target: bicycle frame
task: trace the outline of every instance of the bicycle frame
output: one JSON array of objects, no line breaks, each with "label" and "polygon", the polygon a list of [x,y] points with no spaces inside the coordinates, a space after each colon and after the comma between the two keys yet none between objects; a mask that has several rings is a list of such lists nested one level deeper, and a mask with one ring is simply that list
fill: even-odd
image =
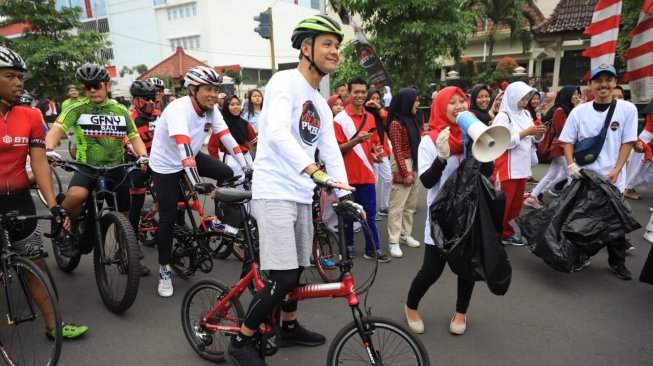
[{"label": "bicycle frame", "polygon": [[[352,310],[352,315],[370,360],[374,364],[378,364],[379,360],[363,321],[363,314],[359,306],[359,298],[356,292],[353,275],[350,273],[351,261],[348,257],[343,259],[341,254],[339,265],[343,274],[342,282],[323,284],[300,284],[288,293],[284,301],[299,301],[311,298],[346,298],[348,303]],[[239,298],[248,288],[253,281],[257,292],[261,290],[265,284],[259,274],[259,268],[256,262],[251,240],[249,223],[245,219],[245,234],[248,245],[248,255],[245,260],[244,268],[248,268],[247,272],[228,294],[218,302],[214,308],[202,318],[202,326],[209,330],[237,334],[241,327],[210,324],[209,319],[219,312],[221,316],[227,315],[229,308],[229,301],[234,297]],[[342,214],[337,214],[340,252],[346,253],[344,246],[344,230],[345,226]],[[278,313],[280,306],[278,305],[270,315],[269,319],[277,319],[274,315]],[[246,217],[245,208],[241,205],[241,216]],[[334,202],[333,207],[338,213],[339,203]]]}]

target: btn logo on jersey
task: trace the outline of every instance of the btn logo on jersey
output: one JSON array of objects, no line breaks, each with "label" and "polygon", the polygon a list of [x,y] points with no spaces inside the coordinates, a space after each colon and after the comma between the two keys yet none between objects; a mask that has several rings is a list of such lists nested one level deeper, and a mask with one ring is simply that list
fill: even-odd
[{"label": "btn logo on jersey", "polygon": [[13,141],[11,136],[5,135],[7,136],[4,136],[2,140],[3,140],[3,143],[7,144],[11,144],[12,142]]},{"label": "btn logo on jersey", "polygon": [[304,103],[302,108],[302,112],[300,116],[299,127],[299,132],[302,139],[304,143],[308,145],[312,145],[317,139],[321,125],[320,116],[313,102],[309,100]]}]

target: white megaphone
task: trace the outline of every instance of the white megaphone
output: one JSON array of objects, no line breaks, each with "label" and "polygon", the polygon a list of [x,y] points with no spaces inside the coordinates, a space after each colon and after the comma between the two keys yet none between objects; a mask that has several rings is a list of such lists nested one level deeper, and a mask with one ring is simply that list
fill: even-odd
[{"label": "white megaphone", "polygon": [[460,127],[474,142],[472,146],[472,152],[477,161],[484,162],[489,162],[495,160],[505,152],[509,146],[511,137],[509,129],[503,126],[494,126],[488,127],[471,112],[467,111],[457,114],[456,122]]}]

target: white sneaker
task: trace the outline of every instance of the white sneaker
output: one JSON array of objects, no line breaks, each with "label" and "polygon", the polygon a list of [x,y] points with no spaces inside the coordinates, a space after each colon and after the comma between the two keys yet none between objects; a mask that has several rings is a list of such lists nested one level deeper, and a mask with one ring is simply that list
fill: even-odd
[{"label": "white sneaker", "polygon": [[173,294],[173,288],[171,278],[171,273],[169,272],[163,272],[165,273],[160,273],[160,276],[158,288],[158,294],[162,297],[171,297]]},{"label": "white sneaker", "polygon": [[389,246],[389,251],[391,256],[396,258],[400,258],[403,257],[403,254],[399,244],[394,244],[390,243]]},{"label": "white sneaker", "polygon": [[401,235],[400,238],[400,243],[412,248],[416,248],[420,247],[421,243],[413,238],[412,236],[406,235]]},{"label": "white sneaker", "polygon": [[644,233],[643,238],[647,241],[651,243],[653,243],[653,231],[646,230],[645,235]]}]

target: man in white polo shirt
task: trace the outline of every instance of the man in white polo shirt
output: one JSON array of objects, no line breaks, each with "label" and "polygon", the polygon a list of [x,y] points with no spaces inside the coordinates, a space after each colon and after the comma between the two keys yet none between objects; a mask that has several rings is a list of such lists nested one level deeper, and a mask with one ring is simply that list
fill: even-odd
[{"label": "man in white polo shirt", "polygon": [[[574,160],[573,155],[576,143],[584,139],[598,135],[603,127],[613,99],[611,92],[616,87],[617,81],[616,69],[612,66],[603,64],[591,70],[589,86],[595,97],[594,102],[581,104],[571,111],[561,134],[559,140],[565,143],[564,150],[570,176],[579,180],[582,176],[580,172],[581,168]],[[595,161],[582,167],[582,169],[594,171],[623,192],[626,184],[626,173],[622,170],[637,138],[637,109],[632,103],[622,100],[616,100],[615,110],[610,122],[603,147]],[[632,275],[625,265],[625,251],[629,245],[624,237],[607,244],[609,267],[619,279],[630,280]],[[580,258],[574,269],[579,270],[589,264],[589,258]]]}]

